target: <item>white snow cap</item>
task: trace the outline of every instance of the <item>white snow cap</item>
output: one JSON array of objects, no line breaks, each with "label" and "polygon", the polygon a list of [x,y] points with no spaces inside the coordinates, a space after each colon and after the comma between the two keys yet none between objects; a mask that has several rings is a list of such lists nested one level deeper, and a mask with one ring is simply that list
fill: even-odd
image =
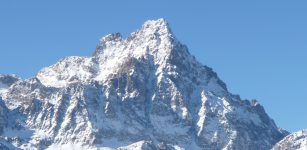
[{"label": "white snow cap", "polygon": [[170,33],[170,34],[172,33],[169,27],[169,25],[165,19],[163,18],[159,18],[161,19],[153,20],[149,20],[144,23],[141,30],[147,30],[156,32],[165,33]]}]

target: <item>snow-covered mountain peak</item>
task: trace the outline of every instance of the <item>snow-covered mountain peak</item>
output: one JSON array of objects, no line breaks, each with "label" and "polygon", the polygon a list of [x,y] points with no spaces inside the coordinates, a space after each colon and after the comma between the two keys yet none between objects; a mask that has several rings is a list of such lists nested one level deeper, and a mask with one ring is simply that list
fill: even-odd
[{"label": "snow-covered mountain peak", "polygon": [[160,19],[153,20],[149,20],[145,21],[143,25],[142,26],[143,28],[152,27],[167,27],[167,29],[169,25],[167,21],[163,18],[158,18]]},{"label": "snow-covered mountain peak", "polygon": [[[279,140],[287,134],[280,131],[273,121],[266,113],[262,106],[256,101],[241,100],[239,96],[233,95],[227,90],[226,85],[211,68],[201,64],[189,53],[188,48],[177,40],[171,31],[167,22],[163,18],[146,22],[139,30],[133,33],[127,39],[123,39],[119,33],[109,34],[101,39],[93,56],[87,57],[72,56],[63,59],[51,66],[44,68],[34,77],[27,80],[22,80],[14,83],[5,92],[5,97],[0,98],[4,104],[2,110],[6,113],[1,113],[1,102],[0,106],[0,132],[1,130],[1,122],[5,122],[8,115],[13,115],[7,126],[3,126],[5,132],[0,136],[0,143],[12,144],[16,147],[28,149],[61,149],[68,145],[76,146],[85,149],[106,147],[124,149],[134,148],[147,149],[225,149],[233,150],[238,149],[256,150],[261,149],[268,150]],[[7,139],[1,141],[1,136]]]},{"label": "snow-covered mountain peak", "polygon": [[[140,29],[135,32],[132,32],[130,36],[126,39],[123,39],[120,33],[116,33],[110,34],[101,38],[99,44],[98,44],[95,52],[94,55],[105,54],[111,54],[108,51],[114,50],[114,48],[118,49],[120,47],[124,47],[127,49],[129,49],[137,47],[142,47],[143,52],[147,50],[147,47],[151,50],[155,50],[156,51],[157,49],[153,49],[155,46],[155,48],[159,45],[163,45],[164,43],[168,42],[168,45],[176,44],[177,40],[174,38],[168,23],[167,23],[165,19],[158,19],[156,20],[151,20],[147,21],[142,25]],[[132,53],[141,53],[139,52],[130,52],[132,51],[128,52],[132,55],[134,54]]]},{"label": "snow-covered mountain peak", "polygon": [[163,18],[159,18],[161,19],[153,20],[149,20],[144,23],[140,31],[138,32],[142,32],[145,36],[151,35],[149,34],[165,35],[172,34],[172,32],[167,21]]},{"label": "snow-covered mountain peak", "polygon": [[196,62],[189,53],[186,46],[182,45],[172,34],[168,24],[164,19],[159,19],[155,20],[146,21],[138,31],[132,33],[127,39],[123,39],[120,33],[115,33],[109,34],[101,38],[92,57],[85,58],[79,57],[78,58],[74,57],[65,58],[54,65],[46,68],[39,72],[37,76],[45,86],[64,87],[71,83],[78,81],[82,82],[92,80],[101,81],[111,74],[113,74],[121,70],[122,66],[133,59],[139,60],[140,59],[150,59],[160,72],[166,68],[172,63],[181,63],[175,59],[182,59],[187,66],[192,63],[187,61],[191,61]]}]

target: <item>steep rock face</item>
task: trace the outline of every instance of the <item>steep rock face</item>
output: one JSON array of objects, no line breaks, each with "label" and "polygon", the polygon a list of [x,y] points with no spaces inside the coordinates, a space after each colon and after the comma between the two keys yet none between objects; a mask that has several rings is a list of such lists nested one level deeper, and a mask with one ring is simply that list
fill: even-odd
[{"label": "steep rock face", "polygon": [[293,133],[289,135],[284,138],[273,147],[272,150],[306,150],[307,148],[307,129],[303,130]]},{"label": "steep rock face", "polygon": [[156,149],[160,148],[173,149],[243,149],[269,149],[286,135],[276,127],[274,122],[265,112],[262,106],[255,101],[241,100],[239,96],[231,94],[224,83],[212,69],[199,63],[188,51],[187,47],[179,42],[174,36],[166,21],[160,18],[159,20],[147,21],[138,31],[133,33],[127,39],[123,39],[119,33],[110,34],[101,39],[92,57],[68,57],[49,67],[42,69],[34,78],[15,82],[3,93],[3,100],[8,113],[15,117],[10,118],[2,137],[6,137],[6,141],[19,148],[40,149],[56,149],[62,146],[73,145],[89,149],[106,147],[124,149],[136,147],[140,149]]}]

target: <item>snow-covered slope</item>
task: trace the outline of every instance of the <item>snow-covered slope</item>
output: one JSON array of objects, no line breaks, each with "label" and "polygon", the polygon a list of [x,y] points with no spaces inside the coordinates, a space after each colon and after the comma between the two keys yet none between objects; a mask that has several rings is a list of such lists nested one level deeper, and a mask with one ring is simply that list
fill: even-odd
[{"label": "snow-covered slope", "polygon": [[291,134],[287,136],[275,145],[272,149],[273,150],[307,150],[307,129],[305,129]]},{"label": "snow-covered slope", "polygon": [[142,28],[133,33],[125,40],[119,33],[109,34],[101,39],[93,55],[89,57],[68,57],[61,60],[52,66],[42,69],[35,77],[25,80],[21,80],[13,84],[2,94],[3,104],[5,129],[1,136],[7,142],[18,148],[29,149],[79,149],[108,149],[112,148],[127,149],[221,149],[250,150],[269,149],[287,134],[279,130],[272,119],[266,114],[262,106],[256,101],[241,100],[239,96],[231,94],[224,83],[212,69],[199,63],[189,52],[187,47],[179,42],[174,36],[167,22],[163,19],[146,21]]}]

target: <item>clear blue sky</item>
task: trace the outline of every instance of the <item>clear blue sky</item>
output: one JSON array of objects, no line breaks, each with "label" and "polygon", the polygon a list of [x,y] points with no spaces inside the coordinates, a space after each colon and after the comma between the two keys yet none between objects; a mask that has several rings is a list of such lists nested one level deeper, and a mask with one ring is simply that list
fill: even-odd
[{"label": "clear blue sky", "polygon": [[300,129],[307,128],[307,17],[307,1],[303,0],[287,1],[282,0],[232,1],[207,1],[203,0],[195,1],[156,0],[151,2],[142,0],[125,1],[121,0],[104,1],[92,0],[88,1],[80,0],[64,0],[43,1],[39,0],[25,1],[9,0],[11,1],[0,1],[0,73],[13,73],[27,79],[32,76],[43,67],[51,65],[61,58],[72,55],[87,56],[92,54],[100,37],[108,33],[119,32],[126,36],[141,26],[144,21],[149,19],[166,18],[175,34],[180,41],[188,45],[190,52],[194,55],[204,64],[212,67],[227,84],[230,91],[241,95],[242,98],[256,98],[265,108],[267,112],[275,121],[277,125],[290,131],[295,131]]}]

